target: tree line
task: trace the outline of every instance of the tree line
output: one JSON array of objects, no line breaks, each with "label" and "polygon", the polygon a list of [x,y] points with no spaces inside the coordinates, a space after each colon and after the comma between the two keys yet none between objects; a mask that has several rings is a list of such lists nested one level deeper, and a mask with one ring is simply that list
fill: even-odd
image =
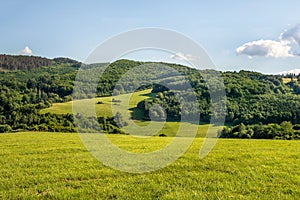
[{"label": "tree line", "polygon": [[220,133],[220,137],[225,138],[232,138],[263,139],[284,139],[289,140],[296,139],[300,139],[300,124],[293,125],[291,122],[287,122],[285,121],[277,125],[273,123],[269,124],[263,124],[245,125],[242,123],[238,125],[231,127],[225,127]]}]

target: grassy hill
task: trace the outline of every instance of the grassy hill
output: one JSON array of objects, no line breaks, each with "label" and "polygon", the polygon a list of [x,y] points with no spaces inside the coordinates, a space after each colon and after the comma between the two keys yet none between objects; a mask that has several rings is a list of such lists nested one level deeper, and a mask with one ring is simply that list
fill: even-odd
[{"label": "grassy hill", "polygon": [[[97,116],[101,116],[112,117],[112,104],[118,111],[122,112],[123,116],[127,116],[125,120],[129,120],[133,111],[132,109],[135,108],[138,103],[148,98],[155,96],[155,93],[151,93],[151,88],[146,90],[138,91],[133,93],[120,95],[112,97],[108,97],[94,98],[96,112]],[[181,122],[165,122],[167,123],[156,121],[152,121],[154,130],[161,130],[154,135],[163,134],[167,136],[175,136],[177,132]],[[72,114],[72,107],[73,101],[61,103],[55,103],[50,107],[39,111],[43,114],[47,113],[60,114]],[[210,124],[202,124],[198,126],[198,130],[197,137],[205,137]],[[144,126],[149,125],[150,121],[134,120],[134,122],[143,128]],[[135,114],[141,116],[134,116],[137,118],[142,118],[143,113],[136,109]],[[124,103],[126,99],[130,99],[129,102],[128,109]],[[121,102],[116,103],[112,102],[112,98]],[[127,133],[131,134],[130,129]],[[101,104],[97,103],[101,101]],[[126,131],[126,126],[124,130]]]},{"label": "grassy hill", "polygon": [[[96,108],[97,116],[107,116],[111,117],[112,116],[111,107],[113,103],[112,100],[113,98],[122,102],[123,102],[130,97],[129,108],[133,108],[141,101],[149,97],[149,96],[146,95],[154,95],[152,94],[151,93],[151,89],[147,90],[139,91],[134,93],[119,95],[114,97],[110,96],[108,97],[94,98]],[[43,113],[47,113],[48,112],[58,114],[63,114],[72,113],[72,107],[73,101],[68,101],[70,102],[58,103],[54,103],[51,107],[44,109],[43,109],[39,112]],[[122,103],[114,103],[114,106],[121,107],[122,107]]]},{"label": "grassy hill", "polygon": [[[77,134],[33,133],[17,133],[13,134],[0,134],[0,141],[1,156],[0,163],[0,199],[300,199],[300,172],[299,168],[300,162],[300,148],[299,141],[220,139],[211,153],[201,161],[198,156],[203,139],[197,138],[185,155],[167,167],[152,173],[140,174],[123,173],[104,166],[91,156],[81,142]],[[152,137],[145,140],[123,135],[107,135],[112,142],[122,148],[130,151],[143,153],[155,150],[169,143],[173,138]]]}]

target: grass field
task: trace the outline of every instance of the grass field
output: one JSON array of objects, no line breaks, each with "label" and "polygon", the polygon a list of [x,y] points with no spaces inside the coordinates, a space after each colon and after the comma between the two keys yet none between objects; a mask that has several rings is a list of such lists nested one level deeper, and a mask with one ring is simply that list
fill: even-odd
[{"label": "grass field", "polygon": [[[299,141],[267,140],[247,140],[219,139],[216,146],[210,154],[201,161],[198,157],[203,138],[197,138],[184,156],[167,167],[151,173],[137,174],[123,173],[104,166],[91,156],[81,142],[77,134],[57,133],[14,133],[14,134],[0,134],[0,199],[141,199],[300,199],[300,145]],[[120,135],[109,135],[111,141],[122,148],[136,152],[152,151],[167,144],[173,138],[167,137],[154,137],[143,140],[128,136]]]},{"label": "grass field", "polygon": [[[130,109],[134,107],[141,101],[145,99],[154,94],[151,94],[151,89],[140,91],[131,94],[127,94],[119,95],[114,97],[108,97],[94,98],[95,106],[95,108],[97,116],[107,116],[111,117],[112,115],[112,105],[118,109],[118,106],[121,110],[124,105],[123,106],[122,101],[123,103],[127,100],[125,99],[130,99],[128,107]],[[51,107],[44,109],[41,110],[41,113],[47,113],[47,112],[59,114],[63,114],[72,113],[72,107],[73,101],[68,101],[70,102],[58,103],[54,103]],[[114,98],[121,101],[121,103],[114,103],[113,104],[112,100]],[[102,104],[97,104],[97,102],[102,102]]]},{"label": "grass field", "polygon": [[[124,173],[107,167],[96,160],[86,149],[81,142],[78,134],[58,133],[26,133],[4,134],[0,135],[1,160],[0,167],[0,199],[148,199],[300,199],[300,141],[219,139],[211,153],[203,159],[198,158],[200,148],[209,125],[204,124],[198,126],[198,133],[192,145],[185,155],[167,167],[151,173],[137,174]],[[170,143],[173,137],[147,137],[147,139],[122,135],[107,135],[114,144],[127,151],[145,153],[158,150]],[[124,110],[130,114],[130,109],[135,107],[138,102],[152,95],[149,89],[131,94],[120,95],[114,98],[122,102],[114,104],[117,109]],[[112,116],[111,107],[113,97],[94,98],[97,116]],[[48,112],[59,113],[72,113],[72,101],[55,105],[40,112],[44,113]],[[162,129],[154,135],[163,133],[168,136],[173,136],[178,132],[179,122],[166,122]],[[146,126],[150,122],[135,120],[135,123],[141,126]],[[154,129],[161,126],[161,122],[152,122]],[[126,98],[130,98],[128,106],[124,105]],[[96,104],[99,100],[103,104]]]}]

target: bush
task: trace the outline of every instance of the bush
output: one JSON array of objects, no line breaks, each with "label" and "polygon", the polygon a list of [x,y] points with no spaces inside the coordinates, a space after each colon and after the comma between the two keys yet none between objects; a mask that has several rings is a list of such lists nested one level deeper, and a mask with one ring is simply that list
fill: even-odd
[{"label": "bush", "polygon": [[221,132],[221,136],[219,137],[228,138],[246,138],[251,139],[249,138],[260,139],[286,139],[284,140],[300,139],[300,132],[298,129],[299,125],[294,125],[294,126],[289,122],[283,122],[280,124],[271,124],[265,125],[261,124],[249,125],[246,126],[242,123],[231,128],[225,127]]},{"label": "bush", "polygon": [[293,126],[293,129],[296,130],[300,130],[300,124],[297,124]]},{"label": "bush", "polygon": [[0,133],[5,133],[12,132],[12,129],[10,125],[4,124],[5,125],[0,125]]}]

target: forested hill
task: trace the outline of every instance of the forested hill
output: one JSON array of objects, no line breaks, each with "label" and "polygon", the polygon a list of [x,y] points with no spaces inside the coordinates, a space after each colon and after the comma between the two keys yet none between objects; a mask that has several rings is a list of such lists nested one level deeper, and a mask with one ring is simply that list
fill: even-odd
[{"label": "forested hill", "polygon": [[[80,63],[76,61],[66,58],[49,59],[30,56],[8,56],[2,55],[1,59],[6,60],[6,69],[24,69],[22,70],[0,70],[0,132],[5,132],[13,130],[67,131],[74,131],[73,115],[44,114],[40,114],[39,110],[48,107],[53,103],[71,100],[74,82]],[[233,125],[245,124],[245,125],[274,123],[279,124],[285,121],[294,124],[300,124],[300,76],[293,74],[287,76],[279,75],[267,75],[256,72],[242,71],[238,72],[221,72],[225,86],[227,111],[226,116],[226,122]],[[168,120],[179,120],[182,112],[178,103],[172,92],[158,84],[149,85],[140,78],[151,76],[151,71],[140,71],[137,77],[133,75],[125,78],[124,74],[135,67],[146,63],[127,60],[119,60],[110,64],[99,81],[97,89],[97,96],[106,96],[111,95],[113,90],[118,94],[125,93],[133,88],[151,88],[156,95],[140,103],[136,108],[144,112],[144,120],[149,119],[149,109],[152,104],[160,104],[165,108]],[[212,113],[210,94],[202,75],[216,72],[212,70],[201,71],[184,66],[175,64],[164,63],[184,75],[194,89],[199,102],[200,116],[201,122],[209,122],[211,116],[215,116],[219,113]],[[105,64],[94,64],[83,68],[87,70],[97,69],[93,74],[97,74],[98,69],[102,70]],[[164,118],[162,111],[151,109],[152,114],[158,118]],[[181,84],[180,80],[172,77],[172,83],[175,88]],[[161,76],[157,81],[169,81],[168,77]],[[122,86],[116,85],[120,77],[124,78]],[[150,63],[156,67],[159,72],[159,63]],[[190,109],[190,115],[199,114]],[[79,98],[91,98],[88,94]],[[217,89],[219,83],[215,82]]]},{"label": "forested hill", "polygon": [[35,56],[15,55],[7,55],[3,54],[1,55],[0,56],[0,70],[19,70],[34,69],[39,68],[45,66],[52,66],[50,65],[65,63],[76,64],[80,65],[80,63],[74,60],[67,58],[60,58],[50,59],[42,57]]}]

